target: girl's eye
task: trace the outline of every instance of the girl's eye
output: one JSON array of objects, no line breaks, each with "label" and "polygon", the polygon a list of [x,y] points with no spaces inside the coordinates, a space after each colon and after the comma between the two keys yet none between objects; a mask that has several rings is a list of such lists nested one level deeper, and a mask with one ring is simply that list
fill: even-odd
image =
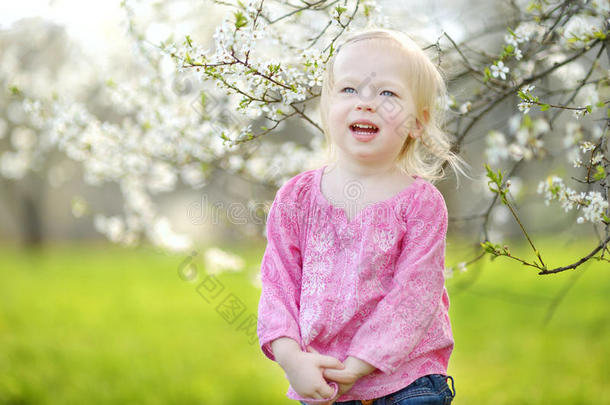
[{"label": "girl's eye", "polygon": [[393,92],[388,90],[383,90],[381,94],[383,95],[385,93],[390,93],[387,95],[393,96],[396,94],[394,93]]},{"label": "girl's eye", "polygon": [[355,93],[356,90],[350,87],[347,87],[342,89],[342,92],[351,93]]}]

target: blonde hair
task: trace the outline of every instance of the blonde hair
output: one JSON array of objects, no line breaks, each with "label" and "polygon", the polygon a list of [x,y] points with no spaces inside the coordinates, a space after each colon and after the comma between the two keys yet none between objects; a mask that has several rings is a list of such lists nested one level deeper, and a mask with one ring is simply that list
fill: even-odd
[{"label": "blonde hair", "polygon": [[[333,69],[337,57],[345,47],[358,41],[376,39],[390,40],[406,55],[409,65],[405,67],[412,80],[408,80],[407,85],[412,95],[417,118],[424,128],[421,135],[414,138],[407,135],[396,161],[398,167],[409,174],[416,174],[429,181],[433,182],[445,178],[445,172],[443,167],[446,161],[452,168],[458,180],[457,171],[469,177],[462,169],[461,164],[468,165],[462,158],[451,151],[452,144],[448,134],[442,128],[444,124],[447,93],[445,82],[440,69],[436,67],[419,46],[407,35],[398,31],[377,28],[361,31],[351,35],[340,44],[327,62],[323,78],[320,105],[322,126],[326,141],[325,152],[327,161],[330,162],[336,159],[334,146],[331,139],[328,126],[328,110],[331,95],[334,85]],[[426,109],[429,114],[429,119],[424,119]]]}]

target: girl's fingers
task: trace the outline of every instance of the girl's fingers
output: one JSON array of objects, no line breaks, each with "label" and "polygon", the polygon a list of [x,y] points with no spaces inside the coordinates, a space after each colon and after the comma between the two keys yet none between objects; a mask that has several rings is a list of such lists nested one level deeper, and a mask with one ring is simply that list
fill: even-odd
[{"label": "girl's fingers", "polygon": [[309,346],[307,346],[307,350],[311,353],[318,354],[320,355],[320,360],[318,360],[318,365],[321,366],[330,368],[343,369],[345,368],[345,365],[335,357],[323,355],[318,352],[313,348]]},{"label": "girl's fingers", "polygon": [[332,380],[336,382],[345,384],[353,382],[351,377],[346,375],[342,372],[338,370],[329,369],[325,369],[323,372],[323,376],[328,379]]},{"label": "girl's fingers", "polygon": [[345,366],[342,362],[335,358],[331,356],[319,355],[321,356],[318,361],[318,365],[324,367],[337,369],[341,370],[345,368]]},{"label": "girl's fingers", "polygon": [[331,397],[334,393],[334,389],[328,384],[326,384],[326,388],[324,393],[321,393],[322,397],[322,399]]},{"label": "girl's fingers", "polygon": [[319,352],[312,347],[311,346],[307,346],[307,350],[309,353],[316,354],[320,354]]}]

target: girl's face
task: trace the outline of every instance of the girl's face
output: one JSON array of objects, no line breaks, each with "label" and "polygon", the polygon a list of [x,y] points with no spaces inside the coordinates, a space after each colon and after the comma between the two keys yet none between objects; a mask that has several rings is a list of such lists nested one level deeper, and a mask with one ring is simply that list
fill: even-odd
[{"label": "girl's face", "polygon": [[404,52],[391,45],[389,40],[372,39],[352,43],[340,51],[334,64],[334,86],[329,97],[328,124],[331,140],[336,146],[338,158],[366,164],[387,164],[395,161],[408,134],[419,135],[422,128],[416,120],[413,100],[407,85],[406,56]]}]

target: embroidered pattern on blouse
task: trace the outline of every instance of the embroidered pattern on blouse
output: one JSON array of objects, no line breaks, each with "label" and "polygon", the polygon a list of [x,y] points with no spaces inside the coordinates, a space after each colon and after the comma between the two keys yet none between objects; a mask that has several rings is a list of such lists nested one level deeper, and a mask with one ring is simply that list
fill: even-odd
[{"label": "embroidered pattern on blouse", "polygon": [[[349,221],[342,211],[323,201],[318,185],[323,168],[299,174],[279,190],[275,201],[291,209],[282,211],[273,227],[282,226],[282,231],[271,231],[278,249],[269,249],[262,270],[264,283],[259,308],[259,337],[262,345],[279,336],[293,336],[297,333],[304,344],[314,344],[319,353],[332,355],[342,360],[348,355],[358,357],[378,367],[374,372],[358,380],[349,393],[339,397],[337,401],[377,397],[396,391],[424,374],[445,373],[453,342],[448,314],[448,300],[443,278],[445,237],[447,217],[443,197],[435,187],[422,180],[397,197],[364,209]],[[288,397],[297,400],[298,394],[289,386]],[[296,263],[295,257],[300,257],[303,263]],[[289,253],[294,257],[282,256]]]}]

